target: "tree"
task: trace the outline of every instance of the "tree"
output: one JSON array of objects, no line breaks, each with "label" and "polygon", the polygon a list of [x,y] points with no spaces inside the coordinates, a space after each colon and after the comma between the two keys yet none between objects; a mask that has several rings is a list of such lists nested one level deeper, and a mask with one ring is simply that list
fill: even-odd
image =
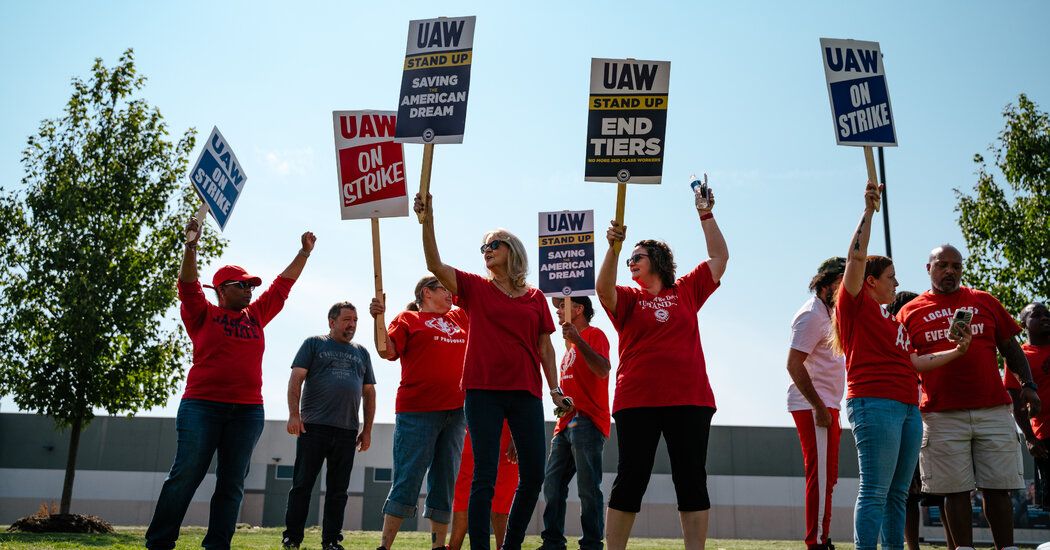
[{"label": "tree", "polygon": [[956,190],[958,200],[959,224],[971,256],[967,262],[964,278],[969,285],[986,290],[996,295],[1008,310],[1017,314],[1029,301],[1050,298],[1050,117],[1025,95],[1020,94],[1017,105],[1008,104],[1003,113],[1006,123],[996,142],[990,146],[996,166],[1008,185],[1007,190],[997,184],[982,155],[975,154],[978,178],[973,197]]},{"label": "tree", "polygon": [[[59,513],[69,513],[80,432],[94,418],[93,409],[130,415],[142,409],[164,404],[181,380],[190,344],[177,321],[163,322],[177,301],[175,284],[182,252],[183,226],[200,202],[183,177],[196,132],[191,128],[174,144],[159,111],[133,95],[144,87],[145,79],[136,72],[132,50],[128,49],[111,70],[96,58],[89,80],[73,78],[73,93],[60,118],[42,121],[37,135],[29,137],[21,158],[25,173],[20,188],[0,190],[0,394],[12,395],[19,408],[51,416],[59,428],[70,428],[70,444]],[[199,246],[201,261],[220,253],[225,243],[207,231]]]}]

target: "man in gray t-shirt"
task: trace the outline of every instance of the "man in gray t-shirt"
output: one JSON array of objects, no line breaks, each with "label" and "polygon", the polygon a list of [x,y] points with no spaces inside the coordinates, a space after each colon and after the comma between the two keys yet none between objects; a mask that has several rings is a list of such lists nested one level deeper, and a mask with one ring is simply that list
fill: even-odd
[{"label": "man in gray t-shirt", "polygon": [[[309,508],[310,493],[323,464],[327,461],[326,495],[322,525],[322,549],[340,549],[341,532],[349,482],[356,450],[365,451],[370,447],[370,437],[375,411],[375,379],[368,353],[362,346],[351,342],[357,323],[357,311],[350,302],[341,302],[332,306],[328,315],[330,334],[307,338],[294,358],[287,393],[289,409],[288,432],[297,436],[293,484],[289,494],[282,544],[283,548],[298,548],[302,541],[305,523]],[[358,411],[364,401],[364,422],[360,421]]]}]

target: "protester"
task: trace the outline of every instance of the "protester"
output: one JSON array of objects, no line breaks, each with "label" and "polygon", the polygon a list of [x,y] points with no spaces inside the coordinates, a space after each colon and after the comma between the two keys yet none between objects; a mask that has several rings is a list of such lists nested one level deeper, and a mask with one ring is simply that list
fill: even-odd
[{"label": "protester", "polygon": [[806,476],[805,539],[808,550],[830,550],[833,546],[830,540],[830,529],[832,510],[832,493],[838,477],[839,444],[841,433],[839,411],[845,385],[845,366],[843,358],[833,350],[828,339],[835,297],[841,282],[845,266],[845,257],[832,257],[823,262],[809,284],[809,289],[815,295],[804,303],[793,319],[787,369],[792,381],[788,391],[788,410],[792,415],[798,431]]},{"label": "protester", "polygon": [[[506,421],[500,437],[500,455],[490,517],[491,526],[497,549],[501,547],[505,538],[508,519],[515,491],[519,481],[516,451]],[[463,541],[467,534],[469,503],[474,466],[473,456],[468,431],[463,449],[461,464],[455,486],[455,495],[453,501],[453,517],[449,546],[450,550],[461,550]]]},{"label": "protester", "polygon": [[834,345],[845,353],[847,380],[847,413],[852,426],[858,453],[860,476],[854,519],[854,537],[856,550],[875,550],[880,538],[884,548],[902,548],[908,486],[917,460],[922,432],[919,415],[916,371],[925,371],[939,367],[965,354],[970,341],[970,331],[964,330],[953,349],[922,356],[913,353],[904,328],[882,305],[892,302],[897,284],[893,262],[888,257],[867,255],[872,215],[880,200],[880,188],[869,181],[865,190],[865,210],[858,227],[851,239],[844,276],[836,299],[833,331]]},{"label": "protester", "polygon": [[[401,360],[401,381],[396,396],[393,444],[393,483],[383,509],[384,519],[381,550],[390,549],[404,519],[414,517],[423,479],[427,477],[427,496],[423,516],[430,519],[432,548],[444,548],[452,513],[452,498],[464,442],[465,420],[463,411],[464,393],[460,388],[468,325],[466,313],[461,308],[454,308],[452,294],[433,276],[426,276],[416,284],[413,301],[385,327],[375,332],[378,350],[380,337],[384,340],[385,352],[379,352],[386,360]],[[369,310],[374,318],[385,312],[385,305],[378,299],[373,299]]]},{"label": "protester", "polygon": [[[1016,376],[1004,371],[1003,377],[1006,388],[1011,395],[1015,420],[1024,435],[1028,450],[1034,460],[1037,473],[1034,503],[1044,509],[1050,508],[1050,407],[1042,407],[1038,414],[1030,417],[1021,395],[1023,389]],[[1028,338],[1022,349],[1027,359],[1035,383],[1039,388],[1038,393],[1041,403],[1050,401],[1050,311],[1044,303],[1032,302],[1022,309],[1020,319]]]},{"label": "protester", "polygon": [[589,324],[595,312],[588,296],[571,297],[569,319],[565,315],[563,298],[553,298],[552,302],[559,315],[564,339],[571,344],[561,363],[560,384],[566,396],[572,399],[576,411],[561,415],[555,426],[545,473],[544,486],[545,509],[543,515],[542,548],[548,550],[565,550],[567,541],[564,532],[565,515],[570,481],[576,475],[581,507],[582,538],[578,541],[581,550],[602,549],[604,532],[604,497],[601,490],[603,449],[609,434],[611,423],[608,398],[609,342],[603,331]]},{"label": "protester", "polygon": [[550,335],[554,330],[554,324],[542,292],[526,284],[527,258],[524,247],[518,238],[503,229],[487,232],[481,247],[488,275],[484,277],[455,269],[441,261],[434,233],[432,197],[428,196],[426,202],[417,194],[413,210],[425,217],[423,225],[423,244],[427,267],[445,287],[458,297],[458,303],[470,316],[462,385],[466,392],[464,409],[471,436],[475,465],[469,505],[468,526],[472,550],[489,549],[489,518],[500,453],[500,436],[504,420],[508,423],[518,453],[520,478],[508,520],[507,532],[503,547],[509,550],[519,550],[543,483],[545,440],[540,370],[545,377],[554,405],[572,410],[557,382],[557,370]]},{"label": "protester", "polygon": [[[358,319],[356,309],[349,301],[333,304],[328,313],[329,334],[306,338],[292,362],[287,394],[289,413],[287,432],[297,436],[293,483],[288,498],[282,544],[285,549],[298,548],[303,539],[312,489],[323,463],[327,462],[326,491],[322,529],[322,550],[341,550],[342,528],[347,495],[356,449],[364,452],[369,448],[375,411],[375,378],[368,352],[361,346],[351,341],[355,333]],[[363,399],[364,423],[358,418]]]},{"label": "protester", "polygon": [[998,369],[997,350],[1005,359],[1007,367],[1025,388],[1019,396],[1035,415],[1039,410],[1039,400],[1026,357],[1015,338],[1022,329],[995,297],[985,292],[960,286],[964,263],[961,253],[952,245],[942,245],[931,251],[927,266],[932,288],[903,307],[900,316],[917,353],[942,352],[954,346],[948,339],[953,315],[959,310],[972,312],[973,349],[964,357],[951,363],[946,369],[922,374],[923,397],[920,406],[925,434],[920,459],[924,491],[945,496],[944,515],[958,549],[973,547],[970,492],[976,488],[982,491],[983,506],[997,549],[1013,547],[1013,523],[1010,491],[1025,487],[1022,474],[1017,466],[1021,460],[1021,450],[1011,414],[1011,399],[1004,387]]},{"label": "protester", "polygon": [[710,505],[706,482],[706,457],[711,420],[716,408],[708,378],[699,334],[697,312],[718,286],[729,257],[726,243],[712,213],[714,195],[702,206],[698,194],[696,206],[710,258],[676,280],[674,256],[666,243],[654,240],[639,241],[626,261],[637,288],[616,285],[617,246],[625,240],[626,228],[614,220],[606,234],[610,246],[596,280],[596,292],[619,335],[619,362],[612,413],[617,425],[618,467],[608,506],[606,537],[610,550],[624,550],[650,478],[661,433],[666,441],[686,549],[703,549],[706,539]]},{"label": "protester", "polygon": [[175,547],[181,524],[194,494],[206,474],[216,452],[215,487],[211,500],[208,530],[201,545],[207,548],[228,548],[234,532],[252,452],[263,430],[264,414],[261,390],[265,326],[280,312],[295,281],[300,275],[316,242],[314,234],[308,231],[301,236],[301,248],[293,260],[258,298],[252,302],[252,291],[263,282],[240,266],[226,265],[214,274],[212,282],[218,305],[208,303],[198,278],[196,250],[200,234],[200,223],[192,217],[186,227],[187,239],[178,279],[181,317],[193,345],[193,362],[176,419],[178,442],[174,461],[161,490],[145,539],[147,548],[170,549]]}]

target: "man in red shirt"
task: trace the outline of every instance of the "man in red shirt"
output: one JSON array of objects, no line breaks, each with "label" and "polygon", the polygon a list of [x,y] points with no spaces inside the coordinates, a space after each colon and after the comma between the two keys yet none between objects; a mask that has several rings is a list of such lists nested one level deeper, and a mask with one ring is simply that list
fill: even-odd
[{"label": "man in red shirt", "polygon": [[970,493],[975,488],[982,490],[985,515],[991,528],[996,547],[1000,549],[1014,548],[1011,491],[1025,487],[1020,468],[1021,450],[1011,414],[1011,400],[999,377],[997,350],[1005,359],[1007,367],[1023,388],[1020,397],[1033,415],[1039,412],[1040,402],[1025,355],[1015,338],[1021,329],[994,296],[959,285],[964,265],[961,253],[952,245],[943,245],[931,251],[927,266],[932,288],[902,307],[900,317],[909,334],[911,343],[920,355],[940,351],[956,346],[948,338],[952,317],[959,310],[973,312],[971,323],[972,341],[967,354],[938,369],[922,373],[922,397],[920,405],[925,433],[920,458],[923,492],[945,495],[944,513],[946,523],[960,549],[972,548],[972,517]]},{"label": "man in red shirt", "polygon": [[[1023,389],[1016,378],[1004,372],[1004,383],[1014,402],[1014,413],[1016,422],[1024,435],[1028,449],[1034,460],[1038,475],[1036,481],[1035,504],[1044,508],[1050,507],[1050,407],[1044,408],[1040,414],[1030,417],[1021,397]],[[1044,303],[1034,302],[1029,304],[1021,311],[1020,319],[1029,339],[1022,347],[1031,369],[1034,381],[1039,385],[1040,400],[1050,400],[1050,311]]]},{"label": "man in red shirt", "polygon": [[602,550],[604,528],[604,498],[601,489],[603,448],[609,434],[611,421],[608,394],[608,376],[611,368],[608,358],[610,346],[606,336],[599,328],[589,325],[595,311],[588,296],[571,297],[571,320],[565,320],[564,298],[553,298],[552,302],[560,316],[563,337],[572,344],[564,356],[561,364],[559,384],[566,397],[572,398],[574,409],[560,416],[555,427],[546,467],[543,491],[546,503],[543,517],[542,546],[543,550],[566,550],[564,529],[569,483],[575,475],[581,503],[581,524],[583,536],[579,541],[580,550]]}]

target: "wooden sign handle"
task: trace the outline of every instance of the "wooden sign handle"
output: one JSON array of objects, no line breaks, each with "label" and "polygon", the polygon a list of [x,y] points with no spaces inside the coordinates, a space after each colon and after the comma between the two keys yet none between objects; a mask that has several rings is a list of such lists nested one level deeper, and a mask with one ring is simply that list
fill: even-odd
[{"label": "wooden sign handle", "polygon": [[187,242],[192,241],[197,238],[197,236],[203,229],[205,219],[208,209],[207,204],[202,201],[200,206],[194,216],[198,223],[199,230],[195,231],[191,230],[187,231],[185,236]]},{"label": "wooden sign handle", "polygon": [[[872,146],[864,146],[863,148],[864,152],[867,174],[868,181],[873,182],[877,184],[879,180],[876,172]],[[876,212],[880,210],[881,194],[880,195],[880,201],[875,206],[875,210]]]},{"label": "wooden sign handle", "polygon": [[[624,183],[618,183],[616,210],[616,215],[615,219],[622,228],[623,224],[625,211],[626,191],[627,185],[625,181]],[[621,250],[621,242],[614,243],[614,249],[617,255]]]},{"label": "wooden sign handle", "polygon": [[419,194],[424,205],[424,210],[418,214],[418,220],[421,225],[426,221],[426,212],[429,207],[428,200],[431,176],[432,165],[434,150],[434,144],[425,144],[424,147],[420,181]]},{"label": "wooden sign handle", "polygon": [[[381,253],[380,241],[379,222],[379,218],[371,218],[373,259],[375,290],[375,297],[385,303],[384,296],[382,278]],[[386,343],[387,339],[385,319],[385,315],[381,314],[375,317],[377,351],[383,354],[386,350]]]},{"label": "wooden sign handle", "polygon": [[[565,321],[571,324],[572,322],[572,307],[573,303],[570,296],[563,299],[563,317]],[[571,349],[572,343],[569,339],[565,339],[566,350]]]}]

